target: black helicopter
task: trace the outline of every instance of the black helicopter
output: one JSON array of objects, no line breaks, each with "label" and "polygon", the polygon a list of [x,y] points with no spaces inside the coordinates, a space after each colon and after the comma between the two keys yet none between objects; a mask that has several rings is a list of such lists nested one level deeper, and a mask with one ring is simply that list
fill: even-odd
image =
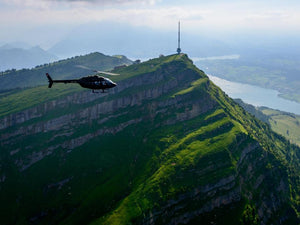
[{"label": "black helicopter", "polygon": [[[99,93],[94,91],[97,90],[101,89],[103,94],[105,89],[113,88],[114,87],[118,85],[112,81],[108,78],[97,75],[88,76],[80,78],[81,79],[65,80],[53,80],[49,74],[50,73],[46,73],[49,83],[48,87],[51,88],[54,82],[55,83],[78,83],[81,87],[86,88],[92,89],[93,94],[94,93]],[[97,71],[93,71],[100,74],[113,75],[118,75],[120,74],[108,73],[110,72]]]}]

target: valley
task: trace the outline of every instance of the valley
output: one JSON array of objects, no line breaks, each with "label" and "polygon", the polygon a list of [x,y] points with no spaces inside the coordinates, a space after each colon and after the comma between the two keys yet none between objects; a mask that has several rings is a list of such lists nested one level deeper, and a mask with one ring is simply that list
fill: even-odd
[{"label": "valley", "polygon": [[279,91],[282,98],[288,99],[300,103],[300,97],[299,88],[300,82],[298,74],[300,73],[299,66],[299,54],[291,50],[291,52],[287,54],[287,50],[282,50],[278,52],[269,52],[276,50],[264,49],[254,49],[253,52],[245,52],[237,58],[231,58],[201,59],[194,63],[200,68],[205,68],[206,73],[231,81],[239,82],[254,85],[265,88]]}]

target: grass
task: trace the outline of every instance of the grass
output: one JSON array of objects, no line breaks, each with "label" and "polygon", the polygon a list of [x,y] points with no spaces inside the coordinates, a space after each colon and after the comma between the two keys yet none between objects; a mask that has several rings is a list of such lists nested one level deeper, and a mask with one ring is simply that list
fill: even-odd
[{"label": "grass", "polygon": [[206,78],[201,78],[191,83],[191,87],[190,87],[186,89],[184,89],[174,94],[172,97],[175,97],[177,95],[183,95],[191,92],[195,90],[196,89],[203,89],[203,87],[207,82],[210,79]]},{"label": "grass", "polygon": [[45,102],[66,96],[68,95],[83,90],[77,85],[57,85],[50,89],[46,86],[41,86],[34,88],[30,88],[22,90],[17,91],[8,95],[0,97],[0,118],[13,113],[19,112],[26,109],[33,107]]},{"label": "grass", "polygon": [[[223,178],[235,173],[235,167],[236,161],[232,159],[230,151],[227,147],[235,140],[236,135],[242,132],[237,125],[231,124],[228,117],[219,118],[215,115],[223,114],[222,110],[218,109],[205,117],[209,119],[213,118],[218,119],[211,123],[207,124],[202,120],[203,126],[179,139],[175,137],[162,138],[161,142],[171,142],[172,144],[161,152],[158,160],[160,163],[156,171],[138,186],[131,194],[127,196],[113,212],[106,217],[96,221],[91,224],[127,224],[135,218],[140,217],[143,212],[150,210],[158,204],[173,198],[181,192],[191,190],[195,187],[206,184],[212,184]],[[200,175],[191,177],[190,170],[192,169],[197,170]],[[191,123],[197,121],[197,119],[189,121]],[[179,129],[174,126],[173,129]]]}]

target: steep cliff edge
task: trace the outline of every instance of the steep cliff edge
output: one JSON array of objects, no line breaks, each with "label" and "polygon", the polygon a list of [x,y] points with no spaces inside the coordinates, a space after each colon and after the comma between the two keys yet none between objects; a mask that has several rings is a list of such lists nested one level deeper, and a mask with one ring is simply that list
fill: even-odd
[{"label": "steep cliff edge", "polygon": [[118,73],[122,74],[115,89],[108,94],[101,95],[93,94],[88,91],[74,93],[59,99],[44,102],[20,112],[2,117],[0,125],[1,161],[0,179],[1,219],[4,224],[193,224],[201,223],[228,224],[297,224],[299,217],[299,149],[271,131],[269,127],[248,114],[229,98],[209,80],[207,76],[193,65],[185,54],[157,58],[141,64],[118,69]]}]

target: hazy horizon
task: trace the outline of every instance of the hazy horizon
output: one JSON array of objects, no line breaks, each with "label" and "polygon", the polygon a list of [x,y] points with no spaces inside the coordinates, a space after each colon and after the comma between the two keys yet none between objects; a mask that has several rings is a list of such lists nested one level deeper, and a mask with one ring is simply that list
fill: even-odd
[{"label": "hazy horizon", "polygon": [[[294,0],[282,1],[278,0],[264,1],[242,1],[232,0],[224,2],[220,0],[204,1],[189,0],[185,1],[155,0],[119,0],[115,1],[101,0],[42,0],[38,1],[30,0],[0,0],[0,28],[4,31],[0,35],[0,44],[15,42],[24,42],[34,46],[38,45],[47,50],[68,37],[82,26],[93,24],[117,23],[137,30],[142,29],[152,30],[157,33],[162,32],[174,33],[176,39],[177,24],[180,19],[182,26],[183,37],[199,37],[210,38],[230,44],[256,42],[272,42],[288,40],[294,40],[298,46],[297,39],[300,35],[300,2]],[[96,30],[88,33],[79,33],[78,36],[109,35],[105,32],[114,32],[109,30],[104,32]],[[115,41],[122,40],[121,36],[115,38]]]}]

